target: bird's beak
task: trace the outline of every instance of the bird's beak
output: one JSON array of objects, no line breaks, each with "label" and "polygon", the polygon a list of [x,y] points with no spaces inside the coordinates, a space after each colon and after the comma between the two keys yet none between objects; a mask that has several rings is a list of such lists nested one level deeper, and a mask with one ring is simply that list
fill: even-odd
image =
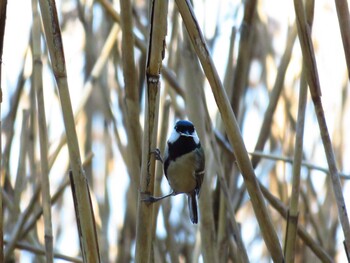
[{"label": "bird's beak", "polygon": [[193,135],[192,135],[187,131],[185,132],[181,132],[180,135],[182,136],[189,137],[193,137]]}]

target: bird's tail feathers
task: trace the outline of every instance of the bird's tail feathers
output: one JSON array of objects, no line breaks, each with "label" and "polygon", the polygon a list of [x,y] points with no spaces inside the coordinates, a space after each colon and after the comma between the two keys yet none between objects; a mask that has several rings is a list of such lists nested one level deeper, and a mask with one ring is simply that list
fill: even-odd
[{"label": "bird's tail feathers", "polygon": [[195,192],[194,192],[188,195],[188,202],[190,218],[193,224],[197,224],[198,222],[198,212],[197,197]]}]

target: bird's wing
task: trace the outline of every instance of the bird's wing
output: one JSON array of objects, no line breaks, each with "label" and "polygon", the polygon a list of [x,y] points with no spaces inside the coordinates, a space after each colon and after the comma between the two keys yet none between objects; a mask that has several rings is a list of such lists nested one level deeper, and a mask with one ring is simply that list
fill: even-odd
[{"label": "bird's wing", "polygon": [[196,188],[195,190],[197,195],[199,195],[202,183],[204,178],[205,170],[205,157],[203,147],[202,149],[201,147],[196,149],[197,153],[197,163],[198,165],[195,172],[196,180]]},{"label": "bird's wing", "polygon": [[167,142],[166,146],[163,160],[164,160],[163,168],[164,172],[165,175],[168,180],[167,172],[166,172],[170,162],[169,155],[168,144]]}]

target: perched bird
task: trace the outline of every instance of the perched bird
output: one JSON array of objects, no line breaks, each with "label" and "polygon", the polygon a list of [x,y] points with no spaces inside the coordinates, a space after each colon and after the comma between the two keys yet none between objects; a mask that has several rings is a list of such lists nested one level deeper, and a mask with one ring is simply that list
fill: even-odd
[{"label": "perched bird", "polygon": [[164,173],[173,191],[168,195],[161,197],[148,197],[143,201],[155,202],[170,196],[185,193],[188,197],[189,212],[192,223],[198,223],[198,209],[197,200],[204,177],[205,161],[204,151],[203,150],[195,129],[192,123],[186,120],[178,120],[167,142],[166,150],[164,155],[164,159],[163,163],[164,167]]}]

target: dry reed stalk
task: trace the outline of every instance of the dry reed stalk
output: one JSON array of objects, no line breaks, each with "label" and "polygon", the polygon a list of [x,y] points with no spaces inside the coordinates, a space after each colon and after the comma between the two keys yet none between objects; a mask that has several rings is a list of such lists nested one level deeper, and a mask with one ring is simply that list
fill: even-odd
[{"label": "dry reed stalk", "polygon": [[299,212],[298,203],[299,205],[300,178],[302,158],[303,156],[303,141],[304,131],[305,113],[307,98],[307,85],[305,77],[305,73],[302,73],[300,84],[299,104],[298,113],[295,143],[294,150],[293,172],[292,170],[293,175],[292,190],[290,200],[290,206],[288,211],[287,224],[286,234],[285,241],[285,260],[290,263],[294,262],[296,252],[295,249]]},{"label": "dry reed stalk", "polygon": [[202,67],[209,82],[215,99],[225,126],[229,140],[234,150],[235,156],[244,179],[253,207],[263,238],[272,257],[275,262],[283,262],[283,255],[280,243],[268,212],[257,180],[248,155],[235,117],[225,92],[219,78],[200,29],[195,17],[193,10],[189,1],[183,0],[177,0],[176,2],[194,47],[201,63]]},{"label": "dry reed stalk", "polygon": [[[219,249],[227,249],[226,244],[223,244],[223,242],[228,242],[229,237],[227,231],[228,231],[227,222],[228,217],[231,224],[233,238],[237,248],[233,258],[239,262],[249,262],[248,253],[245,247],[242,237],[241,233],[240,228],[237,221],[233,204],[231,191],[229,189],[228,185],[227,180],[224,175],[223,163],[218,156],[220,156],[218,147],[219,147],[214,138],[214,132],[210,130],[211,136],[211,146],[216,164],[216,173],[218,174],[218,178],[220,182],[220,207],[219,214],[218,239],[217,239],[220,258],[220,262],[227,262],[222,258],[224,257],[223,252]],[[232,150],[229,155],[233,155]],[[208,112],[207,115],[207,119],[209,119]],[[227,233],[220,233],[225,231]],[[221,206],[225,206],[224,208]]]},{"label": "dry reed stalk", "polygon": [[84,262],[100,262],[100,258],[93,211],[91,205],[88,185],[85,173],[82,167],[78,141],[68,87],[66,68],[61,34],[55,2],[54,0],[39,0],[45,33],[46,42],[48,47],[52,67],[58,88],[66,133],[71,169],[72,167],[72,183],[75,187],[76,195],[76,212],[79,234],[80,243]]},{"label": "dry reed stalk", "polygon": [[141,161],[141,128],[139,118],[140,113],[139,98],[139,92],[136,80],[137,73],[136,72],[134,56],[134,40],[133,29],[131,0],[127,0],[123,1],[120,1],[121,14],[120,18],[121,20],[122,36],[121,51],[123,71],[125,96],[121,106],[126,110],[123,113],[123,119],[125,122],[126,133],[128,134],[128,147],[126,148],[128,168],[129,173],[131,177],[131,181],[134,188],[137,189],[137,182],[139,181]]},{"label": "dry reed stalk", "polygon": [[20,143],[19,156],[18,165],[15,183],[14,188],[14,195],[13,200],[14,208],[14,212],[11,216],[14,221],[18,215],[19,217],[20,211],[20,206],[21,196],[25,188],[27,182],[26,177],[26,170],[25,165],[28,142],[28,135],[29,115],[29,111],[27,110],[23,110],[22,113],[22,128],[20,138]]},{"label": "dry reed stalk", "polygon": [[333,149],[328,130],[323,109],[321,97],[321,90],[318,75],[316,62],[311,37],[310,29],[307,23],[305,12],[305,9],[301,0],[294,0],[294,4],[297,21],[298,33],[306,71],[306,77],[308,81],[309,88],[314,106],[322,140],[330,172],[330,175],[337,206],[339,219],[341,224],[345,240],[344,242],[345,250],[348,260],[350,260],[350,227],[348,215],[344,197],[342,193],[342,189]]},{"label": "dry reed stalk", "polygon": [[[113,47],[115,44],[116,38],[119,31],[119,27],[116,23],[111,29],[109,34],[95,63],[88,78],[84,85],[82,94],[78,105],[75,110],[74,117],[75,123],[77,123],[82,114],[84,108],[90,97],[94,87],[95,82],[98,80],[110,54],[111,54]],[[49,168],[50,170],[55,161],[63,146],[67,143],[66,138],[66,134],[62,134],[62,135],[57,146],[49,158]],[[106,103],[108,114],[107,118],[112,120],[115,133],[119,149],[123,158],[125,150],[122,146],[120,138],[118,133],[116,129],[116,124],[108,100]]]},{"label": "dry reed stalk", "polygon": [[[170,100],[166,100],[163,104],[161,108],[162,108],[160,119],[161,119],[159,129],[159,138],[158,143],[160,151],[163,153],[165,148],[167,136],[167,131],[169,123]],[[154,196],[162,196],[161,186],[161,182],[163,177],[163,165],[161,162],[157,162],[156,167],[154,185]],[[152,233],[152,243],[156,246],[158,245],[157,241],[157,237],[156,235],[158,214],[161,203],[162,202],[158,202],[154,204],[152,219],[153,219],[152,226],[153,226]],[[169,251],[170,255],[176,255],[176,246],[169,246]],[[151,253],[151,258],[150,262],[160,262],[158,261],[154,259],[156,253]]]},{"label": "dry reed stalk", "polygon": [[[205,110],[206,106],[204,98],[203,79],[203,75],[195,52],[192,47],[191,42],[187,34],[185,34],[181,52],[183,65],[182,67],[184,78],[184,82],[186,86],[185,98],[186,102],[186,111],[189,119],[193,122],[201,142],[201,144],[206,154],[206,162],[212,158],[211,151],[206,150],[206,135]],[[199,199],[198,197],[200,214],[200,223],[201,251],[205,262],[218,262],[219,257],[216,244],[217,236],[213,214],[212,197],[209,193],[211,191],[210,186],[211,178],[206,172],[201,188],[201,194]]]},{"label": "dry reed stalk", "polygon": [[[19,158],[17,172],[14,189],[13,206],[14,209],[11,212],[11,220],[12,230],[10,234],[10,238],[9,242],[4,251],[4,261],[9,260],[13,252],[14,245],[19,237],[19,233],[24,223],[24,221],[27,217],[32,207],[29,205],[25,211],[26,212],[21,213],[20,208],[21,195],[25,187],[26,183],[25,160],[27,150],[28,128],[29,114],[28,110],[22,110],[22,129],[20,139],[21,145],[20,143]],[[34,204],[31,201],[30,204]]]},{"label": "dry reed stalk", "polygon": [[[21,232],[21,238],[24,238],[35,226],[35,225],[39,219],[43,214],[43,207],[39,207],[32,213],[32,217],[31,217],[27,220],[23,229]],[[54,205],[62,196],[66,188],[70,183],[68,176],[64,178],[54,194],[52,196],[50,201],[51,205]],[[91,163],[93,155],[89,153],[83,163],[84,168],[86,164]],[[39,183],[38,188],[42,187]],[[36,190],[35,193],[38,192],[39,194],[39,190]]]},{"label": "dry reed stalk", "polygon": [[31,213],[32,213],[35,206],[38,201],[39,193],[38,191],[32,198],[29,203],[25,210],[17,217],[16,218],[15,224],[11,229],[11,234],[8,240],[7,245],[4,252],[4,260],[5,262],[10,259],[10,257],[14,249],[17,242],[20,238],[21,231],[28,220]]},{"label": "dry reed stalk", "polygon": [[[167,131],[169,123],[169,121],[170,101],[166,100],[163,104],[163,105],[161,113],[161,119],[159,131],[159,140],[158,144],[160,150],[163,154],[165,149],[167,136]],[[159,165],[159,163],[156,164],[156,169],[154,185],[154,196],[162,196],[161,186],[161,182],[163,177],[163,164]],[[153,226],[157,226],[157,220],[159,209],[159,208],[161,204],[160,202],[154,204],[153,219]],[[155,242],[156,236],[156,228],[154,228],[153,231],[153,242]]]},{"label": "dry reed stalk", "polygon": [[349,35],[350,29],[350,17],[349,10],[348,1],[344,0],[335,0],[335,4],[337,12],[339,24],[343,45],[347,67],[348,73],[348,77],[350,77],[350,33]]},{"label": "dry reed stalk", "polygon": [[[296,129],[296,135],[294,147],[294,158],[292,170],[293,179],[292,180],[292,188],[288,213],[287,222],[286,234],[285,241],[285,261],[291,263],[295,261],[296,249],[295,247],[296,243],[297,229],[299,217],[299,202],[300,186],[301,168],[303,156],[303,143],[304,131],[305,115],[307,99],[307,83],[305,73],[305,67],[303,64],[300,81],[300,86],[299,97],[298,104],[299,102]],[[313,20],[314,14],[314,1],[308,1],[308,5],[306,7],[306,17],[310,30],[312,27]]]},{"label": "dry reed stalk", "polygon": [[[319,243],[312,239],[311,235],[307,232],[305,228],[299,225],[298,226],[298,235],[304,242],[315,254],[322,262],[333,262],[332,258],[330,257],[324,249]],[[282,203],[279,199],[272,195],[268,189],[259,182],[262,192],[267,200],[274,209],[278,211],[278,212],[283,218],[287,219],[288,211],[288,207]],[[224,142],[222,138],[216,132],[216,139],[223,148],[226,151],[233,156],[233,151],[230,145]],[[271,155],[261,154],[259,153],[260,157],[267,158],[271,158]],[[272,159],[277,160],[278,158],[277,156]],[[285,161],[283,158],[280,160]],[[292,162],[291,158],[289,162]]]},{"label": "dry reed stalk", "polygon": [[[286,43],[286,47],[279,66],[275,82],[269,97],[269,103],[264,115],[264,117],[256,145],[254,151],[262,151],[264,148],[266,142],[271,133],[271,129],[274,115],[282,90],[284,86],[284,80],[289,63],[291,59],[293,49],[297,33],[296,26],[294,25],[288,29],[289,31]],[[256,156],[252,156],[252,164],[253,168],[256,168],[260,160],[259,156],[254,155]]]},{"label": "dry reed stalk", "polygon": [[229,50],[228,55],[226,67],[225,74],[223,82],[223,85],[225,89],[227,94],[232,93],[233,84],[232,86],[231,84],[233,83],[234,75],[232,72],[235,72],[234,59],[235,61],[234,54],[235,43],[237,32],[237,31],[236,27],[232,27],[231,33]]},{"label": "dry reed stalk", "polygon": [[[253,156],[256,155],[262,158],[270,160],[280,161],[289,163],[293,163],[293,158],[291,158],[281,155],[269,154],[258,151],[259,152],[250,152],[249,154]],[[302,160],[301,165],[310,170],[314,170],[321,171],[325,173],[329,174],[329,169],[314,164],[310,162]],[[348,180],[350,180],[350,175],[342,172],[339,172],[339,176],[343,179]],[[217,140],[219,140],[221,145],[224,145],[219,135],[218,134]],[[227,144],[226,146],[223,146],[227,151],[230,147],[230,145],[227,149]]]},{"label": "dry reed stalk", "polygon": [[[30,252],[37,255],[43,255],[43,257],[46,253],[46,249],[43,247],[38,247],[28,243],[29,242],[27,242],[20,241],[15,244],[15,248]],[[67,256],[60,253],[54,253],[54,255],[53,255],[55,259],[60,259],[71,262],[77,263],[81,263],[84,262],[80,259],[72,257]],[[9,243],[8,242],[5,238],[5,244]]]},{"label": "dry reed stalk", "polygon": [[[0,117],[2,112],[1,110],[2,100],[2,62],[3,47],[5,31],[6,18],[7,8],[7,0],[4,0],[0,2]],[[4,226],[3,211],[3,196],[2,198],[3,193],[2,184],[1,185],[3,174],[3,167],[2,162],[3,154],[1,150],[0,155],[0,209],[0,261],[4,261],[4,238],[3,240],[4,233],[3,224]],[[0,134],[2,134],[2,121],[0,121]],[[0,135],[0,149],[2,149],[2,138]]]},{"label": "dry reed stalk", "polygon": [[[332,258],[330,256],[320,244],[314,240],[305,228],[299,225],[298,226],[298,233],[299,237],[303,240],[304,244],[309,247],[316,256],[323,262],[327,262],[331,263],[334,262]],[[287,219],[288,211],[288,207],[283,204],[280,200],[271,194],[269,190],[262,185],[261,184],[261,189],[265,197],[269,202],[279,213],[283,218]]]},{"label": "dry reed stalk", "polygon": [[38,121],[39,127],[41,166],[41,181],[42,202],[44,219],[45,245],[46,262],[53,262],[53,239],[51,213],[51,203],[49,175],[48,158],[48,137],[46,125],[46,116],[45,111],[42,78],[41,42],[41,24],[38,9],[38,4],[37,0],[32,0],[33,25],[32,30],[33,52],[33,83],[37,98]]},{"label": "dry reed stalk", "polygon": [[[184,92],[177,80],[176,77],[171,69],[170,69],[163,63],[161,67],[161,71],[162,75],[165,79],[171,86],[176,92],[178,94],[182,97],[184,97]],[[98,0],[100,4],[104,7],[107,12],[112,18],[115,22],[120,24],[121,23],[121,19],[119,14],[114,10],[113,5],[109,2],[105,0]],[[134,39],[135,43],[135,46],[140,49],[140,51],[145,55],[147,51],[147,47],[145,43],[136,35],[134,31],[133,32]]]},{"label": "dry reed stalk", "polygon": [[148,54],[146,66],[146,76],[147,84],[145,100],[144,134],[143,138],[142,157],[141,169],[140,190],[137,212],[136,241],[135,262],[148,262],[150,258],[152,249],[152,230],[154,226],[152,226],[153,218],[152,220],[154,206],[141,201],[143,193],[148,194],[153,194],[154,189],[155,163],[155,155],[150,153],[156,149],[157,137],[159,106],[159,95],[160,81],[159,83],[162,62],[165,50],[164,49],[165,38],[167,31],[167,19],[168,1],[155,0],[151,2],[150,15],[150,30]]},{"label": "dry reed stalk", "polygon": [[237,120],[241,104],[243,94],[246,87],[246,82],[249,71],[252,48],[253,30],[254,20],[256,13],[257,0],[250,0],[245,2],[244,7],[244,12],[243,21],[240,29],[241,33],[237,62],[234,74],[232,85],[229,89],[228,97],[231,102],[232,107]]}]

